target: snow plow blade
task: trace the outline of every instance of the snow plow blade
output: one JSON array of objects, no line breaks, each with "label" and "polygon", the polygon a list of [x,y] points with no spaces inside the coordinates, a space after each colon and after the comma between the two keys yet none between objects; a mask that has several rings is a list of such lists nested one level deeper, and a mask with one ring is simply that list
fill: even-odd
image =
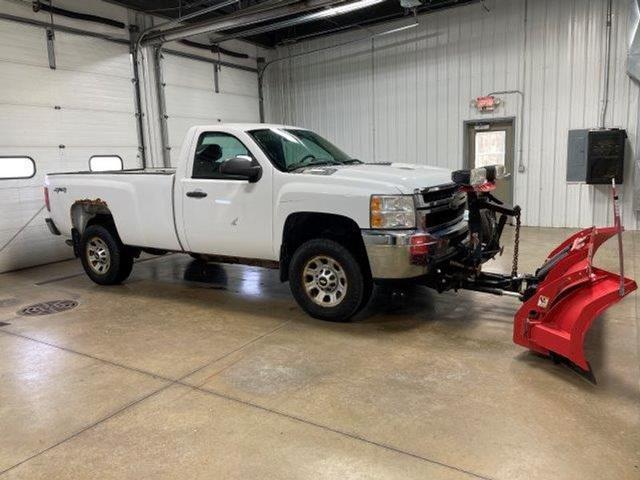
[{"label": "snow plow blade", "polygon": [[[600,246],[610,238],[622,232],[620,225],[613,227],[586,229],[573,235],[551,253],[541,268],[536,273],[537,287],[515,315],[513,338],[514,342],[541,354],[549,356],[557,360],[560,357],[569,361],[588,377],[593,378],[590,366],[584,355],[584,342],[585,336],[594,320],[606,309],[637,288],[635,281],[620,275],[597,268],[592,266],[593,255]],[[620,255],[622,260],[622,249],[620,240]]]}]

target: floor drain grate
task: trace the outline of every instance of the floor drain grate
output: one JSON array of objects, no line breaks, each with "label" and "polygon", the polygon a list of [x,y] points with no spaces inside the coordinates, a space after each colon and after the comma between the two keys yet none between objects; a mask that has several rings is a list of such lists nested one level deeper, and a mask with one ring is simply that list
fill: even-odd
[{"label": "floor drain grate", "polygon": [[55,300],[46,302],[30,305],[19,310],[17,313],[24,316],[37,316],[53,314],[73,309],[78,305],[78,302],[71,300]]}]

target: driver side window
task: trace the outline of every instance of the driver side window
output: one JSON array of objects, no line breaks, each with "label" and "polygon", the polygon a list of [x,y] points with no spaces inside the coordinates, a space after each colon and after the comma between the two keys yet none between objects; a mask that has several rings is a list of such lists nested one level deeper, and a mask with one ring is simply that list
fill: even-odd
[{"label": "driver side window", "polygon": [[207,132],[200,135],[196,149],[193,167],[192,178],[203,179],[212,179],[225,178],[225,176],[219,172],[220,165],[226,161],[239,155],[252,156],[242,142],[232,135],[221,132]]}]

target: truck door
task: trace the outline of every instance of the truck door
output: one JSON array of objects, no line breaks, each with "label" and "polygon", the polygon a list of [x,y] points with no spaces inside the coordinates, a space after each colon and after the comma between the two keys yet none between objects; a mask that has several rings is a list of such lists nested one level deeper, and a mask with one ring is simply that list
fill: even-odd
[{"label": "truck door", "polygon": [[227,177],[220,172],[220,165],[225,161],[240,155],[246,155],[258,162],[254,155],[239,138],[229,133],[211,131],[200,134],[190,166],[186,164],[186,170],[176,193],[182,200],[175,203],[182,206],[182,226],[186,242],[185,249],[196,253],[273,260],[272,241],[272,173],[268,166],[262,165],[262,177],[255,183]]}]

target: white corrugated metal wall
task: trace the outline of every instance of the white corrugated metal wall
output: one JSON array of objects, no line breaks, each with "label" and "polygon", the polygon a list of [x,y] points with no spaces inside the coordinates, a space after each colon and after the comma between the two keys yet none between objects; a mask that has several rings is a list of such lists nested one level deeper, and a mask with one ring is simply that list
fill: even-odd
[{"label": "white corrugated metal wall", "polygon": [[214,124],[221,122],[259,122],[258,80],[257,73],[224,66],[218,68],[218,92],[215,91],[214,63],[180,57],[167,53],[163,53],[162,65],[167,121],[167,125],[171,164],[176,165],[183,139],[188,129],[193,125]]},{"label": "white corrugated metal wall", "polygon": [[[5,244],[43,205],[43,178],[47,172],[89,169],[89,157],[93,155],[119,155],[127,169],[140,166],[132,81],[132,69],[128,46],[58,31],[55,38],[56,70],[49,68],[44,28],[0,20],[0,156],[26,155],[34,159],[37,174],[31,179],[0,180],[0,246]],[[57,237],[51,236],[44,223],[45,212],[43,210],[0,255],[0,272],[72,257],[72,251]]]},{"label": "white corrugated metal wall", "polygon": [[[459,168],[463,165],[463,121],[481,118],[516,117],[517,127],[524,121],[523,159],[527,169],[522,173],[515,172],[515,201],[523,207],[525,225],[570,227],[607,224],[612,220],[608,187],[565,182],[568,129],[598,127],[603,95],[607,0],[529,0],[508,0],[488,1],[489,13],[478,3],[418,17],[419,27],[361,42],[290,59],[271,65],[265,76],[265,104],[268,121],[301,125],[319,131],[357,157],[371,161],[403,161]],[[628,21],[627,0],[614,0],[610,101],[606,126],[625,127],[635,148],[639,87],[626,76]],[[493,114],[478,114],[470,104],[471,98],[494,91],[516,89],[525,91],[524,117],[520,120],[519,95],[503,95],[504,104]],[[280,48],[276,54],[282,57],[363,37],[366,33],[357,31]],[[633,147],[625,170],[624,220],[627,228],[638,228],[638,220],[632,208]],[[379,32],[410,23],[410,19],[374,28]]]}]

